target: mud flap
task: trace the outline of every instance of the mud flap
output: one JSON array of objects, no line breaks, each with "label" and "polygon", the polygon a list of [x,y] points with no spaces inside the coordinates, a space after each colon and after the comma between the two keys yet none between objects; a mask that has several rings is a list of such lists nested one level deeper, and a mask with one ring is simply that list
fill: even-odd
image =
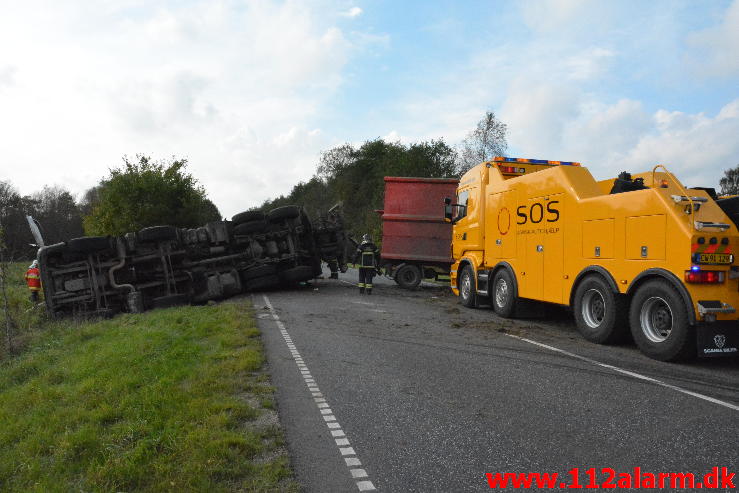
[{"label": "mud flap", "polygon": [[698,357],[718,357],[735,356],[739,355],[739,322],[732,321],[730,322],[719,322],[698,324],[696,328],[697,342]]}]

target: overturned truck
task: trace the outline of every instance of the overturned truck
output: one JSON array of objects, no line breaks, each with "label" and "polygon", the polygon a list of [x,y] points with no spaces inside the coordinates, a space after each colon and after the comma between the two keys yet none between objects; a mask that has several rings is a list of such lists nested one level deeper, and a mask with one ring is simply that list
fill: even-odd
[{"label": "overturned truck", "polygon": [[[40,248],[38,255],[47,310],[52,316],[81,315],[110,316],[120,312],[138,313],[149,309],[225,298],[243,292],[291,285],[310,280],[321,275],[321,261],[335,261],[342,271],[346,271],[346,245],[335,240],[337,224],[343,229],[339,211],[332,208],[328,222],[324,220],[315,228],[304,209],[297,206],[282,206],[267,212],[249,211],[234,215],[231,221],[216,221],[194,229],[185,229],[172,226],[153,226],[117,237],[82,237]],[[328,235],[324,230],[328,227],[333,234]]]}]

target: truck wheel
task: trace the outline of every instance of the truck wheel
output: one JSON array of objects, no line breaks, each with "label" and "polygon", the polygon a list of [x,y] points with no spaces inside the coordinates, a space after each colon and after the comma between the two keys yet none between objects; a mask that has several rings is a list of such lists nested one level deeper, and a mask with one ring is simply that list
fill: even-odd
[{"label": "truck wheel", "polygon": [[586,340],[600,344],[611,344],[622,341],[628,333],[628,328],[625,316],[627,308],[622,297],[613,292],[609,285],[600,275],[589,275],[579,283],[574,296],[574,316],[578,330]]},{"label": "truck wheel", "polygon": [[286,270],[279,273],[280,280],[284,283],[290,284],[293,283],[310,280],[314,278],[314,272],[312,266],[298,266]]},{"label": "truck wheel", "polygon": [[503,317],[508,318],[512,317],[516,306],[516,300],[513,280],[511,275],[505,268],[501,268],[496,273],[493,279],[492,303],[495,313]]},{"label": "truck wheel", "polygon": [[152,308],[167,308],[181,305],[188,304],[188,299],[187,295],[181,294],[177,294],[173,295],[165,296],[154,298],[152,301]]},{"label": "truck wheel", "polygon": [[467,264],[462,270],[458,283],[458,287],[460,294],[461,302],[464,306],[473,308],[477,306],[476,292],[476,286],[474,278],[474,273],[472,267]]},{"label": "truck wheel", "polygon": [[280,279],[275,275],[269,275],[249,280],[246,284],[246,290],[253,291],[262,290],[275,287],[280,284]]},{"label": "truck wheel", "polygon": [[86,237],[74,238],[67,241],[67,246],[70,251],[81,253],[90,253],[107,249],[110,249],[112,245],[109,237],[97,236],[92,236],[90,237]]},{"label": "truck wheel", "polygon": [[246,270],[242,274],[242,280],[246,281],[260,277],[270,275],[274,275],[276,272],[276,267],[272,264],[266,264],[262,265],[256,266]]},{"label": "truck wheel", "polygon": [[696,354],[696,339],[694,327],[689,325],[686,305],[678,292],[667,282],[663,280],[652,280],[639,287],[631,302],[630,316],[631,330],[635,343],[643,353],[652,358],[663,361],[674,361],[686,359]]},{"label": "truck wheel", "polygon": [[395,276],[395,280],[403,289],[415,289],[420,285],[422,278],[421,271],[417,266],[410,264],[405,264],[397,272]]},{"label": "truck wheel", "polygon": [[239,224],[235,226],[233,231],[235,235],[247,235],[257,233],[261,233],[266,231],[268,226],[267,222],[263,220],[251,220],[253,221],[244,222]]},{"label": "truck wheel", "polygon": [[177,237],[177,227],[164,225],[162,226],[155,226],[144,228],[138,232],[138,240],[145,242],[154,242],[175,240]]},{"label": "truck wheel", "polygon": [[270,211],[267,215],[268,220],[271,222],[278,222],[282,220],[287,219],[297,218],[300,214],[300,208],[297,206],[289,205],[276,208]]},{"label": "truck wheel", "polygon": [[252,221],[261,220],[265,220],[265,214],[261,211],[248,211],[242,212],[237,214],[232,217],[232,223],[236,225]]}]

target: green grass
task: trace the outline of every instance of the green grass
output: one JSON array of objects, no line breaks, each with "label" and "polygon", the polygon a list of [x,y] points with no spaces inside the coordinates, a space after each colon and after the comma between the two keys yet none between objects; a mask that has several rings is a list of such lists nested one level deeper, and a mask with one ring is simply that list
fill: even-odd
[{"label": "green grass", "polygon": [[[33,336],[38,329],[47,324],[52,323],[47,319],[44,305],[34,306],[30,300],[29,291],[23,277],[31,261],[26,262],[17,262],[8,264],[6,283],[6,290],[8,297],[10,315],[13,322],[12,336],[14,352],[20,352]],[[0,349],[0,361],[9,355],[6,345],[6,313],[4,309],[2,296],[0,299]]]},{"label": "green grass", "polygon": [[284,451],[282,434],[273,416],[273,391],[261,369],[265,359],[252,311],[246,304],[226,303],[214,306],[183,307],[119,316],[111,320],[51,327],[32,339],[23,354],[0,362],[0,490],[21,491],[296,491]]}]

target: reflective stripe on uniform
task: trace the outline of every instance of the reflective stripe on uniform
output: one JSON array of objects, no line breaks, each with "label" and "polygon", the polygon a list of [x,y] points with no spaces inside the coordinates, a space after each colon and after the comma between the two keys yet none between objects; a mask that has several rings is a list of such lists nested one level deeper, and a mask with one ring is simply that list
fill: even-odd
[{"label": "reflective stripe on uniform", "polygon": [[372,284],[365,284],[365,288],[366,287],[371,289],[373,286]]},{"label": "reflective stripe on uniform", "polygon": [[365,287],[365,283],[360,283],[362,282],[358,283],[358,287],[363,288]]},{"label": "reflective stripe on uniform", "polygon": [[40,290],[40,270],[36,268],[32,268],[27,271],[25,275],[25,279],[27,283],[29,290],[36,291]]}]

